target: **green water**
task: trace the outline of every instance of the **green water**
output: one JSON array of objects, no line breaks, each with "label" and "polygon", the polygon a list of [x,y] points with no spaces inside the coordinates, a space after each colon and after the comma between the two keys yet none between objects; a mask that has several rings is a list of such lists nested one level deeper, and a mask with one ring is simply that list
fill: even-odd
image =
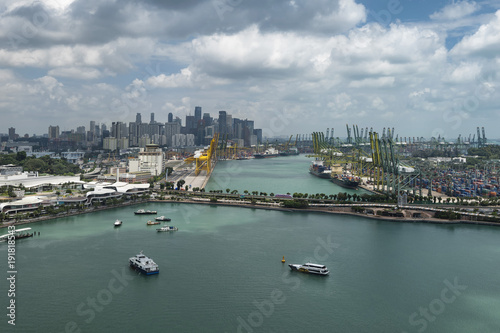
[{"label": "green water", "polygon": [[362,194],[367,192],[359,190],[346,189],[334,184],[328,180],[319,178],[309,173],[309,167],[314,158],[308,158],[304,155],[297,156],[291,156],[261,159],[222,161],[218,162],[206,187],[206,191],[213,190],[222,190],[225,192],[228,187],[231,190],[238,190],[241,195],[246,190],[250,192],[254,191],[278,194],[294,193],[294,192],[311,194],[322,193],[329,195],[342,192]]},{"label": "green water", "polygon": [[[29,225],[41,236],[17,241],[16,250],[17,264],[16,297],[16,328],[7,324],[7,283],[0,284],[0,298],[3,310],[1,332],[201,332],[500,332],[500,309],[499,228],[479,226],[452,226],[378,221],[349,216],[298,213],[204,205],[152,203],[147,205],[109,210]],[[134,216],[133,211],[140,208],[158,210],[159,215],[167,215],[180,230],[173,233],[157,233],[154,226],[145,226],[149,216]],[[142,250],[160,265],[160,275],[147,277],[139,275],[128,267],[128,258]],[[290,271],[286,264],[308,261],[324,263],[331,271],[328,277],[312,276]],[[0,267],[7,276],[7,245],[0,243]],[[113,221],[118,218],[124,221],[120,228],[113,228]],[[427,317],[419,313],[419,307],[427,312]],[[281,264],[282,255],[288,261]]]}]

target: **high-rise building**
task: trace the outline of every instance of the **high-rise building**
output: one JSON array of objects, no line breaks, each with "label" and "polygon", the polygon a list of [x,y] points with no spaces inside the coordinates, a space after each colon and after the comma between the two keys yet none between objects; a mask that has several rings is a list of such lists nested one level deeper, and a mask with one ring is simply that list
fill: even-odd
[{"label": "high-rise building", "polygon": [[10,129],[9,127],[9,140],[14,140],[16,137],[15,128],[11,127]]},{"label": "high-rise building", "polygon": [[138,127],[136,123],[134,122],[129,122],[129,146],[133,146],[131,147],[137,146],[138,142]]},{"label": "high-rise building", "polygon": [[233,122],[232,115],[229,115],[228,113],[226,120],[226,131],[228,135],[229,140],[230,139],[232,138],[233,128]]},{"label": "high-rise building", "polygon": [[212,124],[212,118],[211,118],[209,113],[204,113],[203,116],[204,125],[207,126],[211,126]]},{"label": "high-rise building", "polygon": [[148,144],[138,155],[140,162],[140,171],[146,171],[151,173],[151,174],[156,176],[161,174],[163,171],[163,153],[157,144]]},{"label": "high-rise building", "polygon": [[200,106],[196,106],[195,109],[195,119],[197,123],[200,119],[201,121],[202,113],[202,108]]},{"label": "high-rise building", "polygon": [[170,113],[168,115],[168,123],[172,123],[173,121],[173,115],[174,114]]},{"label": "high-rise building", "polygon": [[137,113],[136,116],[136,124],[140,124],[142,123],[141,118],[141,113]]},{"label": "high-rise building", "polygon": [[[50,139],[54,139],[59,138],[59,126],[49,126],[48,131],[48,138]],[[9,134],[10,136],[10,133]]]},{"label": "high-rise building", "polygon": [[227,134],[227,115],[226,111],[219,111],[219,116],[218,120],[219,128],[219,132],[222,136],[222,134]]},{"label": "high-rise building", "polygon": [[150,124],[155,124],[154,115],[154,113],[151,113],[150,118]]},{"label": "high-rise building", "polygon": [[262,129],[254,129],[253,133],[256,137],[256,139],[258,143],[262,143]]},{"label": "high-rise building", "polygon": [[111,137],[113,137],[119,139],[122,137],[122,123],[120,122],[112,122],[111,133]]},{"label": "high-rise building", "polygon": [[194,134],[196,130],[197,126],[195,125],[197,124],[194,116],[187,115],[186,118],[186,133]]},{"label": "high-rise building", "polygon": [[181,126],[179,122],[168,122],[170,123],[165,123],[165,127],[164,131],[166,138],[167,142],[167,146],[172,146],[172,137],[177,134],[180,134],[181,132]]}]

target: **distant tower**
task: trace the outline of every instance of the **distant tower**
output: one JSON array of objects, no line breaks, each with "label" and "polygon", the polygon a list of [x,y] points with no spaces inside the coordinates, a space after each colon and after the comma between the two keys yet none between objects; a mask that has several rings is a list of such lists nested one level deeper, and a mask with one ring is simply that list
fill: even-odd
[{"label": "distant tower", "polygon": [[210,126],[212,125],[212,121],[209,113],[204,113],[203,116],[203,118],[205,126]]},{"label": "distant tower", "polygon": [[137,113],[136,116],[136,124],[140,124],[142,123],[141,118],[141,113]]},{"label": "distant tower", "polygon": [[171,123],[173,122],[173,115],[174,114],[170,113],[168,115],[168,122]]},{"label": "distant tower", "polygon": [[59,126],[49,126],[48,131],[48,135],[49,139],[54,139],[59,138]]},{"label": "distant tower", "polygon": [[154,113],[151,113],[150,124],[154,124],[155,122],[154,117]]},{"label": "distant tower", "polygon": [[8,131],[9,131],[9,140],[14,140],[16,137],[15,128],[11,127]]},{"label": "distant tower", "polygon": [[202,108],[200,106],[196,106],[195,109],[195,123],[197,123],[200,119],[201,121],[202,113]]},{"label": "distant tower", "polygon": [[227,115],[226,111],[219,111],[219,117],[218,121],[219,125],[219,133],[224,134],[228,133],[227,132]]}]

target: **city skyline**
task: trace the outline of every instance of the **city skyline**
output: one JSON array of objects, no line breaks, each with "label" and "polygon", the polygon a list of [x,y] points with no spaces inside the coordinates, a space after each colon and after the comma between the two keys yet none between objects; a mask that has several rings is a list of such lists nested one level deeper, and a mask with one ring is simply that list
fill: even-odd
[{"label": "city skyline", "polygon": [[386,1],[322,0],[315,3],[283,0],[259,3],[222,0],[178,2],[174,1],[108,2],[74,0],[58,1],[8,1],[2,7],[0,61],[0,117],[5,129],[15,127],[18,133],[40,133],[56,123],[64,130],[92,119],[100,123],[127,121],[138,112],[157,114],[157,121],[166,121],[167,114],[194,115],[194,106],[201,105],[212,113],[225,110],[237,118],[251,118],[268,137],[297,133],[305,133],[332,128],[344,132],[345,124],[376,128],[395,127],[402,136],[414,136],[454,138],[474,133],[477,126],[486,128],[486,133],[494,133],[496,123],[500,122],[500,76],[498,72],[500,36],[500,4],[493,1]]},{"label": "city skyline", "polygon": [[145,147],[149,144],[156,144],[162,147],[174,148],[202,146],[209,145],[216,132],[220,134],[222,140],[231,140],[239,146],[250,147],[262,142],[262,129],[254,128],[254,120],[236,118],[224,111],[218,111],[218,117],[212,117],[209,112],[203,112],[202,106],[195,106],[195,116],[187,115],[182,126],[182,119],[169,112],[167,122],[156,121],[155,113],[149,113],[149,121],[144,121],[141,113],[135,114],[135,121],[114,121],[110,124],[100,123],[90,119],[88,128],[85,124],[75,124],[70,130],[61,130],[60,126],[56,124],[49,126],[46,132],[41,135],[19,135],[14,127],[8,128],[8,134],[0,132],[0,141],[20,141],[38,136],[49,140],[42,146],[55,150],[68,149],[101,148],[107,150],[126,149],[130,147]]}]

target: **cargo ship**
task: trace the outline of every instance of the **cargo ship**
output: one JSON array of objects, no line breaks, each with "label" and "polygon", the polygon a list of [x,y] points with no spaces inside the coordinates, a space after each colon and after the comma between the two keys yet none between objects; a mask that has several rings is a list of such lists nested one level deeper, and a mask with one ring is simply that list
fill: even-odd
[{"label": "cargo ship", "polygon": [[266,149],[264,153],[260,153],[254,154],[254,157],[258,159],[265,158],[269,158],[276,157],[280,156],[280,155],[279,151],[274,148],[268,148],[270,149]]},{"label": "cargo ship", "polygon": [[290,149],[283,151],[278,154],[281,156],[294,156],[299,155],[299,152],[297,148],[290,148]]},{"label": "cargo ship", "polygon": [[338,175],[340,174],[335,174],[333,175],[332,176],[331,181],[335,184],[340,186],[344,188],[353,189],[357,189],[359,185],[360,181],[360,179],[359,178],[344,174]]},{"label": "cargo ship", "polygon": [[320,160],[317,160],[313,161],[309,169],[309,172],[315,176],[325,179],[330,179],[331,175],[331,171],[330,167],[327,167],[323,165],[324,161]]}]

